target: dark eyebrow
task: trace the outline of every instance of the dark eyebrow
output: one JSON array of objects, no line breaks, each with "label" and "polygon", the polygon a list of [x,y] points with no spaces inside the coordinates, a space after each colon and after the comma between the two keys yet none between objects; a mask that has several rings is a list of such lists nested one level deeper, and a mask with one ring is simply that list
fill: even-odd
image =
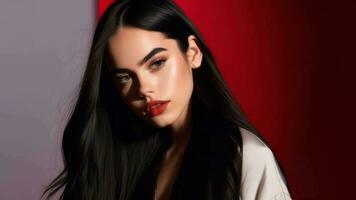
[{"label": "dark eyebrow", "polygon": [[113,67],[115,68],[111,68],[111,74],[115,75],[115,74],[127,72],[128,73],[132,72],[131,71],[131,70],[124,68],[117,68]]},{"label": "dark eyebrow", "polygon": [[[147,62],[148,60],[158,53],[162,51],[167,51],[167,49],[166,48],[158,47],[156,48],[155,48],[148,53],[141,61],[139,61],[138,65],[140,66]],[[125,68],[112,68],[111,73],[114,74],[124,72],[130,72],[130,70]]]},{"label": "dark eyebrow", "polygon": [[152,57],[156,54],[162,51],[167,51],[167,49],[165,48],[157,47],[159,48],[155,48],[148,53],[148,54],[137,64],[141,66],[142,65],[146,62]]}]

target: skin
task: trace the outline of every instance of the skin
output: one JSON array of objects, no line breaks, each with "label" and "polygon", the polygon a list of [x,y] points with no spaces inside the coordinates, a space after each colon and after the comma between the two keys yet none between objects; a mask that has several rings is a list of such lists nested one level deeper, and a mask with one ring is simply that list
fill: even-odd
[{"label": "skin", "polygon": [[[114,80],[121,98],[138,116],[155,126],[162,127],[168,126],[172,139],[172,145],[166,152],[163,161],[158,179],[157,188],[157,195],[158,199],[169,199],[169,195],[177,173],[182,160],[183,155],[191,134],[191,99],[193,88],[193,81],[192,70],[199,67],[202,61],[202,54],[195,41],[195,35],[190,35],[187,39],[189,46],[186,52],[181,52],[175,39],[169,39],[159,32],[149,31],[132,27],[120,27],[109,39],[108,46],[112,61],[109,70],[113,72],[114,70],[121,69],[118,73],[112,74]],[[145,115],[143,112],[147,102],[152,100],[169,100],[168,106],[164,112],[156,116]],[[167,49],[156,54],[140,66],[139,63],[151,50],[158,47]],[[121,70],[126,67],[126,71]]]}]

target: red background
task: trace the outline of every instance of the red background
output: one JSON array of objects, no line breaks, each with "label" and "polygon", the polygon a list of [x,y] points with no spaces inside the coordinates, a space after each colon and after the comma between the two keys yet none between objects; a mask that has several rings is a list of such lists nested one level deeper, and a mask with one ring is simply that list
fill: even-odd
[{"label": "red background", "polygon": [[[350,66],[355,66],[352,58],[355,54],[353,48],[353,39],[355,32],[351,27],[355,25],[352,14],[352,7],[344,2],[318,1],[296,0],[287,1],[279,0],[264,1],[246,0],[225,0],[217,2],[216,0],[192,1],[175,0],[201,32],[217,61],[219,67],[235,96],[252,122],[265,137],[278,157],[287,175],[293,199],[347,199],[353,188],[352,184],[355,177],[352,171],[354,167],[352,153],[353,142],[350,125],[354,119],[350,105],[355,101],[352,90],[347,88],[352,86]],[[112,1],[106,0],[98,0],[98,18]]]}]

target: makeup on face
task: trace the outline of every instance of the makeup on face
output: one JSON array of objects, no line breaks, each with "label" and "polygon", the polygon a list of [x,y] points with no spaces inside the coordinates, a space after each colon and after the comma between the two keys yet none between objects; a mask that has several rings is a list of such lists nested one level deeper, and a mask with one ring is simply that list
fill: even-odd
[{"label": "makeup on face", "polygon": [[118,31],[110,38],[108,47],[112,59],[111,74],[122,98],[129,107],[140,117],[157,126],[162,127],[179,122],[183,122],[187,114],[187,106],[189,103],[193,88],[193,81],[190,66],[187,62],[185,56],[180,50],[177,41],[173,39],[166,38],[162,33],[134,28],[129,28],[125,27]]},{"label": "makeup on face", "polygon": [[[111,70],[111,74],[117,78],[121,84],[125,84],[129,79],[132,73],[133,73],[132,70],[128,69],[129,68],[116,67],[112,67]],[[145,57],[138,62],[138,66],[141,66],[145,64],[146,63],[157,54],[163,51],[169,51],[165,48],[161,47],[157,47],[153,49],[145,56]],[[148,65],[149,69],[154,71],[160,69],[166,60],[166,58],[161,58],[158,56],[156,57],[159,57],[155,59],[151,59],[154,60]]]},{"label": "makeup on face", "polygon": [[149,102],[148,103],[146,107],[146,111],[153,117],[158,115],[164,112],[166,109],[168,105],[169,101],[154,100]]}]

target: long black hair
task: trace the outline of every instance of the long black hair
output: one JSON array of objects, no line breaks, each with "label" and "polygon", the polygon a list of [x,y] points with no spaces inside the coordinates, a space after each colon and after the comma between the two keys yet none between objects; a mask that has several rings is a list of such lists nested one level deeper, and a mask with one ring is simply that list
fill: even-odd
[{"label": "long black hair", "polygon": [[63,134],[62,151],[64,162],[64,169],[44,190],[42,197],[47,193],[47,200],[62,188],[61,199],[109,200],[152,199],[160,161],[165,149],[169,147],[171,141],[166,128],[155,128],[134,114],[122,100],[108,71],[108,39],[118,28],[126,26],[160,32],[168,38],[175,39],[182,53],[186,52],[188,46],[187,38],[190,34],[196,36],[196,42],[203,55],[201,66],[193,71],[194,86],[192,96],[193,133],[186,150],[181,167],[171,194],[171,199],[238,199],[240,194],[240,185],[242,162],[242,140],[239,127],[249,130],[267,144],[263,138],[246,118],[242,110],[230,92],[229,88],[218,69],[212,55],[199,32],[178,6],[172,0],[121,0],[110,5],[98,22],[95,32],[86,68],[81,84],[79,95]]}]

